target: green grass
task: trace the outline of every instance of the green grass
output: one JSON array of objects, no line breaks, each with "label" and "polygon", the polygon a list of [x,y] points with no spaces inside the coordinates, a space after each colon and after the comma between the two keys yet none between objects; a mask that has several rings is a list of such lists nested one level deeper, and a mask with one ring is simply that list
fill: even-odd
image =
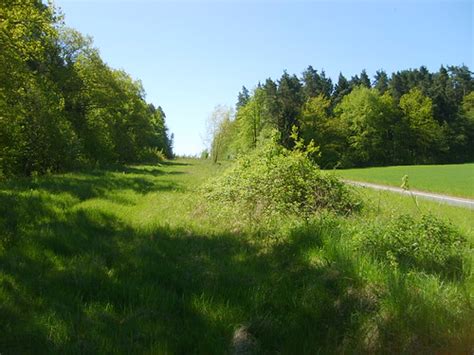
[{"label": "green grass", "polygon": [[[0,184],[0,350],[1,354],[56,353],[119,353],[220,354],[230,352],[232,337],[236,329],[245,325],[257,342],[257,352],[276,353],[393,352],[461,352],[473,347],[469,329],[472,316],[472,275],[453,281],[421,272],[405,273],[374,260],[354,246],[356,237],[368,231],[367,226],[382,226],[395,214],[404,212],[415,215],[420,212],[406,197],[370,192],[363,194],[367,205],[362,214],[346,218],[324,213],[306,221],[288,217],[269,229],[236,228],[230,220],[215,220],[208,216],[197,191],[200,184],[223,169],[200,160],[180,160],[159,166],[135,166],[112,171],[103,170],[7,181]],[[467,234],[473,229],[465,211],[450,207],[430,205],[437,214],[447,216]]]},{"label": "green grass", "polygon": [[410,215],[431,214],[437,217],[445,219],[455,226],[474,241],[474,211],[468,208],[452,206],[437,202],[420,198],[412,198],[408,196],[386,191],[375,190],[368,188],[356,187],[355,189],[367,207],[361,217],[365,219],[375,220],[379,220],[384,223],[393,216],[398,214],[405,213]]},{"label": "green grass", "polygon": [[455,164],[451,165],[431,165],[381,167],[356,169],[337,170],[333,171],[340,177],[357,181],[369,182],[399,187],[402,183],[402,176],[408,175],[410,188],[414,190],[418,190],[469,198],[474,198],[474,164]]}]

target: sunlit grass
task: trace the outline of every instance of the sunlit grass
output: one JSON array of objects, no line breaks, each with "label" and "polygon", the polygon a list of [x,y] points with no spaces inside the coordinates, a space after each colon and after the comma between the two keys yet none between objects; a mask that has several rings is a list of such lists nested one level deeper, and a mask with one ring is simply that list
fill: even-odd
[{"label": "sunlit grass", "polygon": [[417,272],[408,275],[373,259],[358,247],[353,237],[370,231],[369,226],[382,226],[394,215],[405,213],[416,215],[427,210],[448,218],[467,234],[473,227],[466,210],[423,202],[417,207],[409,197],[369,191],[361,193],[365,207],[361,213],[347,218],[322,213],[309,220],[288,217],[263,230],[235,228],[231,220],[215,220],[206,215],[198,190],[201,183],[226,167],[199,160],[180,160],[159,166],[142,166],[40,177],[4,182],[0,189],[0,353],[229,353],[234,330],[245,325],[257,341],[259,351],[269,353],[400,352],[461,351],[469,348],[469,318],[472,314],[469,298],[472,293],[472,275],[459,280],[441,281],[438,277]]},{"label": "sunlit grass", "polygon": [[443,218],[453,224],[464,233],[474,238],[474,210],[467,208],[448,205],[442,203],[415,197],[405,195],[401,195],[393,192],[376,190],[360,187],[362,188],[354,188],[365,203],[366,207],[364,213],[363,218],[367,218],[383,220],[387,220],[391,218],[395,215],[404,214],[402,213],[413,215],[432,214],[438,217]]},{"label": "sunlit grass", "polygon": [[343,178],[358,181],[363,181],[399,187],[402,183],[402,177],[408,174],[410,188],[413,189],[438,193],[456,196],[474,198],[474,164],[451,164],[449,165],[433,165],[401,166],[383,167],[354,169],[334,170],[334,173]]}]

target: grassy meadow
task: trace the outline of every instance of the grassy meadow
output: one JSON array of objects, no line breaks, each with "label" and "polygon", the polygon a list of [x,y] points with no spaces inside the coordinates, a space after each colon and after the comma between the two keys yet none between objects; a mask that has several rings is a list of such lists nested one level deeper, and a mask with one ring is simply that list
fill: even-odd
[{"label": "grassy meadow", "polygon": [[[220,354],[233,352],[232,340],[236,329],[246,329],[254,353],[433,353],[461,353],[472,350],[473,289],[472,260],[467,254],[461,270],[452,275],[418,263],[390,265],[366,252],[358,243],[366,235],[378,235],[394,216],[406,214],[417,217],[421,209],[450,220],[456,230],[472,242],[473,219],[470,211],[423,201],[418,207],[406,196],[354,189],[364,202],[363,210],[349,217],[323,212],[307,220],[288,217],[262,229],[257,226],[241,227],[207,212],[198,188],[210,177],[220,174],[224,167],[199,160],[177,160],[156,166],[132,166],[115,170],[99,170],[11,180],[0,183],[0,354],[75,353],[113,353]],[[458,265],[458,258],[442,265]]]},{"label": "grassy meadow", "polygon": [[474,198],[474,164],[452,164],[448,165],[432,165],[398,166],[334,170],[337,175],[345,179],[375,183],[399,187],[402,183],[402,177],[408,174],[410,188],[416,190],[426,191],[454,196],[470,198]]}]

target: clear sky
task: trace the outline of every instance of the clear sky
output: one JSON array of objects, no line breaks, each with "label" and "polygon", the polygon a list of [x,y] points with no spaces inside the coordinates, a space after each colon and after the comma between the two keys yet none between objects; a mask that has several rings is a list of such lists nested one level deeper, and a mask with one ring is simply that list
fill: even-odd
[{"label": "clear sky", "polygon": [[217,104],[234,105],[238,93],[243,85],[250,89],[268,77],[277,79],[285,69],[290,73],[300,74],[309,64],[316,69],[323,69],[335,80],[341,70],[347,78],[365,69],[371,77],[380,67],[389,72],[426,65],[430,70],[437,70],[441,64],[448,65],[466,64],[473,70],[474,45],[473,40],[473,6],[471,1],[374,1],[308,1],[232,0],[210,1],[188,0],[169,1],[55,0],[56,5],[65,13],[67,25],[93,37],[95,46],[99,48],[103,59],[112,67],[124,69],[136,79],[141,80],[147,93],[147,101],[162,106],[167,116],[167,124],[175,136],[175,152],[179,154],[198,154],[203,148],[202,138],[206,119]]}]

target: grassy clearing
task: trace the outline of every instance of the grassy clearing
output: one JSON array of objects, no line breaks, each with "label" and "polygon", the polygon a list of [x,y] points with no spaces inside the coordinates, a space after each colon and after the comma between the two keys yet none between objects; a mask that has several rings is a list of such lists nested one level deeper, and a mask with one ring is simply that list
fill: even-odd
[{"label": "grassy clearing", "polygon": [[[256,350],[261,353],[408,352],[461,352],[472,348],[471,331],[473,278],[469,270],[454,280],[414,269],[409,272],[374,259],[358,246],[358,239],[373,228],[381,228],[396,214],[404,212],[418,216],[419,211],[410,207],[411,201],[399,201],[402,211],[398,211],[390,195],[382,195],[380,204],[368,203],[362,214],[345,217],[322,213],[306,221],[288,217],[268,228],[236,228],[232,221],[209,218],[196,194],[197,187],[209,177],[220,173],[222,167],[195,160],[181,160],[157,167],[149,166],[130,167],[117,171],[94,171],[11,181],[0,185],[0,345],[1,353],[221,353],[229,352],[235,329],[245,325],[256,342]],[[456,224],[462,220],[454,208],[446,208],[454,219]],[[471,228],[467,220],[461,230]]]},{"label": "grassy clearing", "polygon": [[408,175],[410,188],[412,189],[444,194],[461,197],[474,198],[474,164],[455,164],[451,165],[430,165],[408,166],[400,166],[369,168],[357,169],[337,170],[333,171],[339,176],[346,179],[376,183],[400,187],[403,175]]}]

